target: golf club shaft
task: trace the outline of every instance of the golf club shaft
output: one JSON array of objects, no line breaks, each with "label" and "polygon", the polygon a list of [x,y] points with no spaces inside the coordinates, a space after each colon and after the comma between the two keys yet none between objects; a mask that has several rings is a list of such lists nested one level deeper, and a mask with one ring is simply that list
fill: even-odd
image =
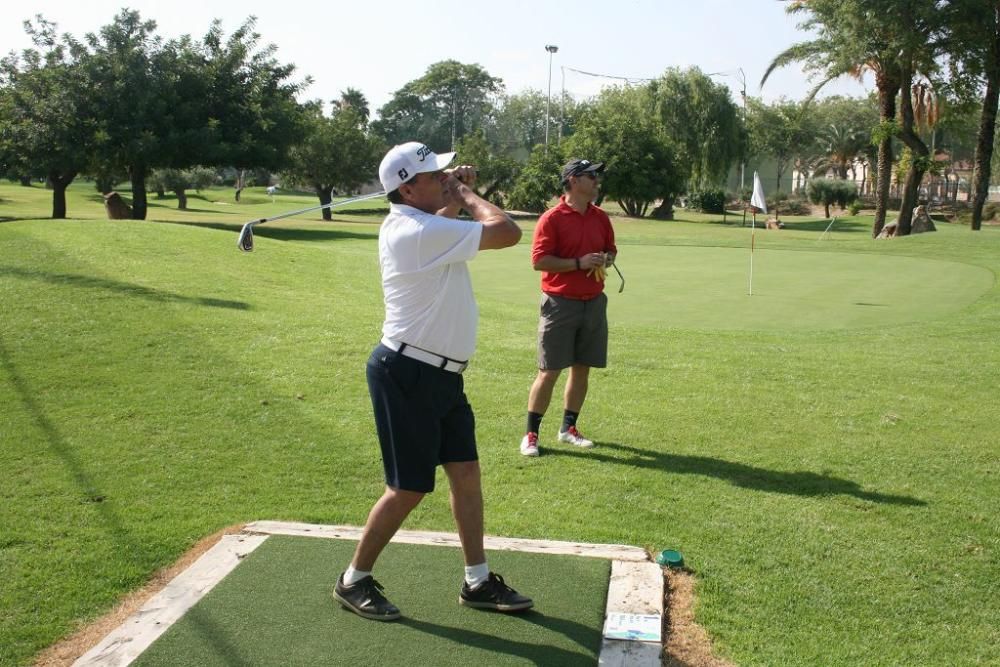
[{"label": "golf club shaft", "polygon": [[341,206],[347,204],[366,200],[384,196],[386,194],[382,191],[347,199],[337,202],[333,202],[294,211],[263,219],[252,221],[246,224],[256,225],[265,223],[298,215],[316,210]]},{"label": "golf club shaft", "polygon": [[253,229],[256,225],[293,216],[320,209],[332,208],[355,202],[381,197],[385,195],[384,191],[378,192],[347,199],[339,202],[333,202],[290,212],[271,217],[248,222],[244,224],[240,231],[237,244],[240,249],[245,252],[251,252],[253,249]]},{"label": "golf club shaft", "polygon": [[612,266],[618,274],[621,281],[620,290],[619,288],[619,293],[623,292],[625,283],[625,280],[623,275],[615,262]]}]

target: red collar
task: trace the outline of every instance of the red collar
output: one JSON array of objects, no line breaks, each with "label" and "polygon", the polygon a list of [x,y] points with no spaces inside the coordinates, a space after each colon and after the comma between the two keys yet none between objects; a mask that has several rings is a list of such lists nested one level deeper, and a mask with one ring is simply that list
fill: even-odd
[{"label": "red collar", "polygon": [[565,193],[564,195],[560,195],[560,202],[556,207],[563,212],[571,212],[586,216],[591,210],[596,207],[593,202],[589,202],[586,210],[582,213],[581,213],[575,209],[567,202]]}]

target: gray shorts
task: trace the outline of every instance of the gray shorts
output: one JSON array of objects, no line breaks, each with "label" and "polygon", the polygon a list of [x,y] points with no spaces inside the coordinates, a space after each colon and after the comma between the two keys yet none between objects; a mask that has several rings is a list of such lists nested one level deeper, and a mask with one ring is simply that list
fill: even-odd
[{"label": "gray shorts", "polygon": [[542,293],[538,331],[538,367],[543,370],[561,370],[576,364],[599,368],[604,368],[607,364],[608,325],[607,320],[607,296],[603,293],[591,300],[583,301]]}]

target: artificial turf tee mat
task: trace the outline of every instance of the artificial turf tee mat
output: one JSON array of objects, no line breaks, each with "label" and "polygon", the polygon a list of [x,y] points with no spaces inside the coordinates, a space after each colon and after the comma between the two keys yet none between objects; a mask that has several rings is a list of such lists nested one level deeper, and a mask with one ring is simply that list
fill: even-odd
[{"label": "artificial turf tee mat", "polygon": [[463,569],[462,552],[457,548],[393,543],[381,555],[374,575],[385,587],[387,597],[402,610],[403,618],[390,623],[365,620],[342,608],[330,595],[335,581],[352,556],[356,541],[272,535],[143,653],[132,665],[147,667],[166,665],[403,665],[596,665],[600,648],[611,561],[597,558],[504,551],[488,551],[489,566],[519,591],[534,598],[535,609],[514,615],[472,609],[457,604]]}]

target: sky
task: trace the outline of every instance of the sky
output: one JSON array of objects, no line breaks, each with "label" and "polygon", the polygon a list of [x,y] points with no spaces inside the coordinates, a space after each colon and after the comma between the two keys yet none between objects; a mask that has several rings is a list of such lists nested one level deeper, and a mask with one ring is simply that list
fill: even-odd
[{"label": "sky", "polygon": [[[0,54],[32,46],[21,23],[39,13],[57,25],[60,32],[80,37],[109,23],[125,5],[157,23],[157,33],[167,39],[189,34],[198,39],[206,33],[213,19],[219,18],[227,35],[250,16],[256,16],[262,44],[276,44],[278,61],[297,65],[297,78],[312,77],[313,82],[299,98],[329,101],[351,86],[366,94],[373,112],[390,100],[395,90],[423,75],[430,64],[447,59],[478,64],[504,81],[507,94],[533,89],[548,93],[550,58],[552,103],[563,90],[577,98],[586,98],[621,80],[583,75],[579,71],[632,79],[655,78],[667,68],[697,66],[731,89],[734,101],[739,102],[739,69],[745,74],[747,95],[771,102],[779,98],[801,99],[813,86],[797,64],[775,71],[762,89],[758,83],[770,61],[785,48],[810,36],[796,28],[802,17],[786,15],[787,2],[775,0],[637,0],[552,2],[548,0],[494,2],[421,0],[364,2],[313,2],[245,0],[158,1],[42,0],[33,10],[21,3],[9,4],[0,23]],[[872,90],[872,83],[843,79],[825,87],[824,94],[863,96]],[[556,45],[559,50],[550,56],[545,45]]]}]

